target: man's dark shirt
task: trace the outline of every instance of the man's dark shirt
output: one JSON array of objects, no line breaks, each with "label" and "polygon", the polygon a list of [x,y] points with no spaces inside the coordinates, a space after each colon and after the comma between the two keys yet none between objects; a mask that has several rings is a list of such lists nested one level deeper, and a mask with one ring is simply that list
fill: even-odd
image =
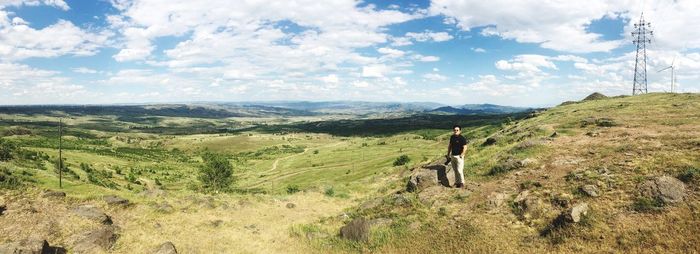
[{"label": "man's dark shirt", "polygon": [[450,143],[452,156],[453,155],[458,155],[462,154],[464,147],[464,145],[468,144],[467,140],[464,136],[460,135],[452,135],[450,139]]}]

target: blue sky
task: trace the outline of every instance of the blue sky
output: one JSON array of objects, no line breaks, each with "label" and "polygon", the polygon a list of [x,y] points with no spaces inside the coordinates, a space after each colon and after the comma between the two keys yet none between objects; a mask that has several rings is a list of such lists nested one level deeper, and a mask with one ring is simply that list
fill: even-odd
[{"label": "blue sky", "polygon": [[698,1],[563,1],[478,1],[456,0],[408,1],[224,1],[107,0],[97,1],[33,0],[0,0],[0,104],[79,104],[286,100],[430,101],[453,105],[483,103],[522,106],[551,106],[566,100],[576,100],[596,91],[610,95],[631,94],[634,49],[629,33],[642,12],[652,24],[655,34],[648,60],[649,91],[654,92],[670,91],[670,73],[656,71],[673,64],[676,70],[676,92],[700,92],[700,31],[692,28],[692,21],[700,18]]}]

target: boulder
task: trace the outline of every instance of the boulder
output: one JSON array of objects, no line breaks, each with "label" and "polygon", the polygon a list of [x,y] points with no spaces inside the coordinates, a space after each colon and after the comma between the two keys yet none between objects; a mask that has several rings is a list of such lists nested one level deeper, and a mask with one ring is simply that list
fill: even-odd
[{"label": "boulder", "polygon": [[494,137],[489,137],[484,141],[486,142],[482,143],[482,146],[488,146],[493,145],[497,143],[497,139]]},{"label": "boulder", "polygon": [[42,197],[47,198],[62,198],[66,197],[66,193],[61,191],[56,191],[46,190],[42,195]]},{"label": "boulder", "polygon": [[566,211],[562,215],[565,222],[571,222],[576,223],[580,222],[581,218],[587,214],[589,210],[589,207],[587,203],[582,203],[575,205]]},{"label": "boulder", "polygon": [[588,196],[593,197],[598,197],[599,195],[599,191],[597,186],[593,185],[584,185],[580,187],[580,191]]},{"label": "boulder", "polygon": [[77,241],[75,243],[72,251],[76,253],[92,253],[109,250],[117,240],[118,236],[115,232],[115,229],[111,226],[102,226],[100,228],[86,232],[79,236]]},{"label": "boulder", "polygon": [[87,219],[93,220],[106,225],[111,225],[112,221],[110,217],[96,207],[89,205],[82,205],[73,209],[72,212],[77,215]]},{"label": "boulder", "polygon": [[14,253],[29,254],[60,253],[66,253],[66,250],[60,247],[51,247],[47,241],[43,239],[36,237],[30,237],[32,238],[25,239],[18,242],[13,242],[0,245],[0,253]]},{"label": "boulder", "polygon": [[103,199],[108,205],[113,206],[127,206],[129,203],[130,202],[126,199],[113,195],[107,195],[109,196],[104,196]]},{"label": "boulder", "polygon": [[155,254],[176,254],[178,253],[173,243],[168,241],[160,245],[158,249],[153,253]]},{"label": "boulder", "polygon": [[684,200],[686,194],[685,191],[685,184],[679,180],[673,177],[667,176],[662,176],[656,178],[652,180],[648,180],[640,185],[640,194],[648,198],[659,200],[665,203],[676,203]]},{"label": "boulder", "polygon": [[409,192],[414,192],[419,191],[428,187],[437,185],[438,181],[437,174],[431,170],[426,168],[417,168],[410,177],[406,189]]},{"label": "boulder", "polygon": [[342,238],[354,241],[366,241],[369,239],[370,229],[370,224],[366,219],[362,218],[356,218],[351,221],[340,229],[340,234]]}]

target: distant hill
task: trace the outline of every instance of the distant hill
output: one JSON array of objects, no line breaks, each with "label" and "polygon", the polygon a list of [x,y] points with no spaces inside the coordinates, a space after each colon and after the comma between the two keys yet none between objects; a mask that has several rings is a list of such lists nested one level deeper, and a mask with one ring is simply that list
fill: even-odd
[{"label": "distant hill", "polygon": [[461,115],[484,114],[505,114],[523,112],[532,110],[532,108],[523,108],[519,107],[503,106],[491,104],[465,104],[465,105],[458,107],[447,106],[441,107],[427,111],[430,113],[455,114]]}]

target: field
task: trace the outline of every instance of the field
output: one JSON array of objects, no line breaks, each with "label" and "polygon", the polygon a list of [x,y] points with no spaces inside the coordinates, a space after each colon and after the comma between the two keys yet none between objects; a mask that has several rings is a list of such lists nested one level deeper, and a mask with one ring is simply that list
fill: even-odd
[{"label": "field", "polygon": [[[445,140],[454,121],[465,124],[467,136],[481,136],[498,128],[501,124],[524,115],[474,116],[408,116],[392,119],[325,119],[302,117],[285,119],[238,117],[216,119],[173,116],[57,115],[63,118],[62,156],[64,160],[63,187],[58,187],[58,141],[57,116],[33,112],[29,114],[0,114],[0,131],[5,141],[16,145],[19,149],[12,160],[0,163],[0,170],[20,181],[20,185],[3,188],[2,203],[15,204],[14,211],[31,208],[39,213],[9,213],[2,222],[0,242],[15,241],[38,235],[46,238],[52,245],[72,246],[78,234],[98,225],[79,219],[70,210],[82,204],[94,204],[104,210],[120,228],[119,239],[110,252],[119,253],[148,252],[164,241],[172,241],[184,253],[228,253],[232,249],[253,253],[271,250],[297,252],[311,252],[310,246],[296,240],[291,232],[293,226],[311,222],[319,218],[342,215],[345,210],[369,196],[384,194],[396,187],[399,174],[418,164],[430,162],[444,153],[446,146]],[[203,190],[198,177],[204,153],[214,153],[224,155],[233,167],[235,181],[230,191],[225,193],[211,193]],[[104,195],[116,195],[130,200],[133,205],[125,209],[110,207],[101,200]],[[43,190],[61,190],[69,197],[59,202],[41,197]],[[396,166],[395,162],[399,156],[408,156],[408,163]],[[192,236],[212,236],[203,241]],[[294,204],[294,208],[287,208],[288,203]]]}]

